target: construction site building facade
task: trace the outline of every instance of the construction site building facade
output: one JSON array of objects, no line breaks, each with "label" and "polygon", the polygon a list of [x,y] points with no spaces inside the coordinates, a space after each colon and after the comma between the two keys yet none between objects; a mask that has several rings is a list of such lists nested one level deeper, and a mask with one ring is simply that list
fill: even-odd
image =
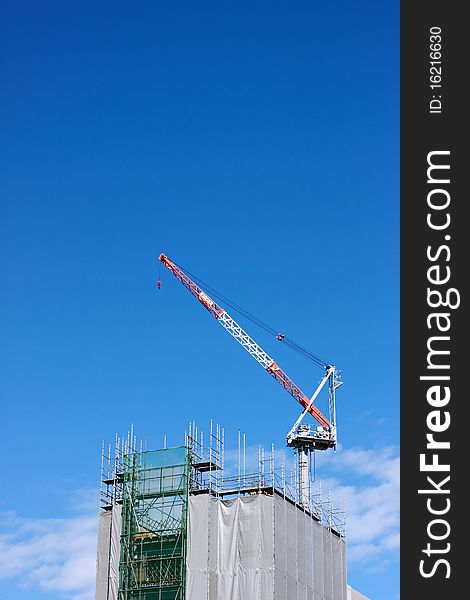
[{"label": "construction site building facade", "polygon": [[117,440],[114,455],[103,455],[101,492],[102,508],[100,516],[97,562],[96,600],[347,600],[346,569],[346,547],[342,514],[316,494],[311,495],[308,504],[299,502],[294,481],[286,475],[285,465],[276,466],[274,449],[267,455],[260,450],[258,468],[247,474],[239,444],[238,472],[232,473],[224,465],[223,432],[218,426],[213,433],[212,426],[208,446],[204,447],[203,438],[190,429],[183,446],[152,451],[136,447],[135,439],[128,443]]}]

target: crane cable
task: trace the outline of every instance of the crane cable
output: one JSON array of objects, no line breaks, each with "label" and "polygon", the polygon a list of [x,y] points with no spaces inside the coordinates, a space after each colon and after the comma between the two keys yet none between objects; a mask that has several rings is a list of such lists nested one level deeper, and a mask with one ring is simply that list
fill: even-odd
[{"label": "crane cable", "polygon": [[332,363],[316,354],[315,354],[299,344],[284,334],[273,328],[229,298],[205,282],[200,278],[173,261],[175,265],[190,277],[199,285],[206,290],[213,296],[228,306],[233,310],[277,339],[310,362],[323,369]]}]

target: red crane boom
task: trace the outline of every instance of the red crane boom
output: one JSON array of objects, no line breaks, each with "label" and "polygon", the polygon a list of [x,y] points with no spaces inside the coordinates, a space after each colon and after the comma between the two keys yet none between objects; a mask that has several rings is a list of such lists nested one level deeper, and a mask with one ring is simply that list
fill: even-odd
[{"label": "red crane boom", "polygon": [[[289,394],[298,401],[306,411],[310,413],[323,428],[334,435],[331,424],[325,416],[313,404],[316,394],[310,400],[268,354],[256,343],[254,339],[241,328],[224,309],[220,306],[179,267],[168,258],[164,253],[158,257],[161,262],[212,315],[263,367]],[[326,365],[327,373],[325,381],[330,374],[331,367]]]}]

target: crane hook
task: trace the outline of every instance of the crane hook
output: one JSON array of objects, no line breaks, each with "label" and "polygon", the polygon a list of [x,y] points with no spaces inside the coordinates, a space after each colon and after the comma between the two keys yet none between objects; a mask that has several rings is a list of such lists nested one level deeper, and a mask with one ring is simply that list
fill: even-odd
[{"label": "crane hook", "polygon": [[162,264],[160,259],[159,264],[159,271],[158,275],[159,277],[157,283],[157,287],[160,291],[161,285],[161,272],[162,274],[161,268]]}]

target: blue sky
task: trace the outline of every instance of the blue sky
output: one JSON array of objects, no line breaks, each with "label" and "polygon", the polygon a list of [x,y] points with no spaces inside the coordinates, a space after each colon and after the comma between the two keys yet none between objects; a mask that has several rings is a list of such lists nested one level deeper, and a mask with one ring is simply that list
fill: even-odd
[{"label": "blue sky", "polygon": [[[229,431],[245,430],[250,443],[283,446],[285,433],[298,415],[298,406],[218,325],[166,271],[161,291],[156,291],[158,253],[164,252],[253,313],[343,369],[345,384],[338,394],[339,453],[322,459],[322,476],[351,499],[349,582],[372,598],[394,600],[398,593],[397,526],[398,386],[399,57],[398,2],[361,2],[330,5],[313,2],[165,3],[83,2],[78,6],[60,2],[2,3],[0,20],[2,63],[0,171],[2,313],[0,359],[4,463],[0,510],[3,516],[0,545],[13,561],[0,572],[0,599],[38,598],[88,600],[94,573],[89,571],[95,543],[95,506],[101,441],[127,431],[131,422],[150,447],[159,447],[165,430],[170,443],[179,444],[189,419],[204,425],[213,417]],[[306,393],[313,390],[322,373],[271,339],[247,327]],[[74,539],[65,556],[60,539]]]}]

